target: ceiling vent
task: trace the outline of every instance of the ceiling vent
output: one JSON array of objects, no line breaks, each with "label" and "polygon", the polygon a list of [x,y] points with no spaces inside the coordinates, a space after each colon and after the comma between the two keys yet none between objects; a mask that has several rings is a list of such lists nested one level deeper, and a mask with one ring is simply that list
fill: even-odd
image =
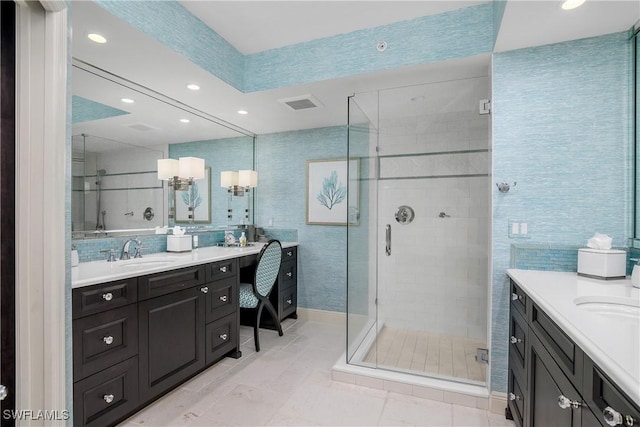
[{"label": "ceiling vent", "polygon": [[295,97],[278,99],[278,101],[284,104],[290,108],[296,111],[311,109],[321,107],[322,105],[319,100],[312,95],[308,94]]},{"label": "ceiling vent", "polygon": [[136,123],[134,124],[128,125],[128,127],[136,130],[146,132],[146,131],[155,130],[161,130],[157,128],[143,123]]}]

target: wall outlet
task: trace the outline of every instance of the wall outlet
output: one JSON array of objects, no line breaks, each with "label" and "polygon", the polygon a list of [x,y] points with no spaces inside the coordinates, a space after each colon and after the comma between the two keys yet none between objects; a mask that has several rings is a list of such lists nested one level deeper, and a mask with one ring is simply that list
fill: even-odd
[{"label": "wall outlet", "polygon": [[530,238],[531,229],[529,223],[519,220],[508,220],[508,237],[516,239],[526,239]]}]

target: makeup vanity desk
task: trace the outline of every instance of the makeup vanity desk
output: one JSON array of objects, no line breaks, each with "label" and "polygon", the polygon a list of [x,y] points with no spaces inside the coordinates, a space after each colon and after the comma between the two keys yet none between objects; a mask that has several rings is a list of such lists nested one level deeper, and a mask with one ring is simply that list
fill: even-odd
[{"label": "makeup vanity desk", "polygon": [[[160,253],[122,261],[110,262],[102,261],[83,263],[72,269],[73,369],[74,426],[111,426],[123,420],[196,374],[226,357],[241,357],[239,334],[240,312],[238,305],[240,280],[252,280],[256,259],[263,245],[257,243],[244,248],[205,247],[184,253]],[[270,298],[280,318],[297,317],[297,242],[283,242],[283,256],[279,276]]]}]

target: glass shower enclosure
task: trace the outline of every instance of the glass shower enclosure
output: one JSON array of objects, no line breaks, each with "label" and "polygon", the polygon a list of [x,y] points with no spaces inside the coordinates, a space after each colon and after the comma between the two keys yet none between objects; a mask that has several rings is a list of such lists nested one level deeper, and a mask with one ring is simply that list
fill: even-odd
[{"label": "glass shower enclosure", "polygon": [[490,112],[482,106],[489,103],[490,83],[488,75],[356,94],[349,98],[348,145],[348,160],[359,164],[358,173],[348,180],[358,182],[358,193],[349,192],[349,206],[358,205],[357,220],[348,223],[347,320],[347,363],[362,366],[481,385],[486,383],[487,368],[485,352],[487,348],[490,241]]}]

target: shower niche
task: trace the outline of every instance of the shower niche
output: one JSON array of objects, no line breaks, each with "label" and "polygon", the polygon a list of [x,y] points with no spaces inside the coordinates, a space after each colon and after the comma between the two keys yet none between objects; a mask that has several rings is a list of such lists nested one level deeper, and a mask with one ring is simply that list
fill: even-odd
[{"label": "shower niche", "polygon": [[74,239],[90,236],[102,236],[108,231],[146,229],[164,225],[164,198],[162,182],[157,179],[156,165],[158,159],[163,158],[163,151],[127,144],[110,139],[81,133],[72,137],[72,230]]}]

